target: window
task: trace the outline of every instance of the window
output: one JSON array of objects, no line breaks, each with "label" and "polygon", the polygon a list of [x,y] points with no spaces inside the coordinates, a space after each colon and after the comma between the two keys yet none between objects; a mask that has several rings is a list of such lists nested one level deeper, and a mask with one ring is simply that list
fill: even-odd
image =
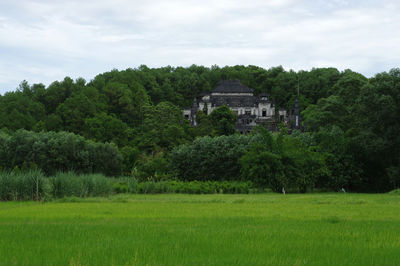
[{"label": "window", "polygon": [[186,119],[189,119],[189,115],[187,113],[185,116]]},{"label": "window", "polygon": [[262,111],[262,116],[264,117],[268,116],[266,114],[266,110],[264,108]]}]

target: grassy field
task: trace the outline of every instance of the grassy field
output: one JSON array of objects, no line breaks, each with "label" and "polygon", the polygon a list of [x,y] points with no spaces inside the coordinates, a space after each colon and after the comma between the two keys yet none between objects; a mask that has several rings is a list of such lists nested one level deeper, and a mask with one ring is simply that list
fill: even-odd
[{"label": "grassy field", "polygon": [[293,195],[263,194],[255,195],[118,195],[107,199],[95,198],[42,203],[30,202],[0,202],[0,265],[400,265],[400,196],[391,195],[341,194],[315,194]]}]

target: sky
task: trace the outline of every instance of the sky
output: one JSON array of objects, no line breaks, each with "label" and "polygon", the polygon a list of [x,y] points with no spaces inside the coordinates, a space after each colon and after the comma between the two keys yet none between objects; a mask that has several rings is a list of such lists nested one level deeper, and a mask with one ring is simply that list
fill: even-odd
[{"label": "sky", "polygon": [[203,65],[208,67],[214,65],[254,65],[266,68],[282,65],[286,70],[308,70],[319,67],[335,67],[340,70],[351,69],[368,77],[400,66],[400,0],[394,0],[242,0],[105,0],[0,0],[0,94],[16,89],[22,80],[27,80],[30,84],[37,83],[50,84],[67,76],[74,79],[81,77],[89,81],[98,74],[115,69],[135,68],[143,64],[150,67]]}]

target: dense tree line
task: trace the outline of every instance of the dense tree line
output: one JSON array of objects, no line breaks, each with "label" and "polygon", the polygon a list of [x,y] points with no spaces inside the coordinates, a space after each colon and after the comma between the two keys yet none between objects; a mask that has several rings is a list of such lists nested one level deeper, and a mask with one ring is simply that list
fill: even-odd
[{"label": "dense tree line", "polygon": [[321,151],[328,152],[334,155],[330,160],[330,165],[336,178],[347,182],[352,189],[364,191],[385,191],[399,186],[400,176],[399,166],[400,152],[400,124],[399,120],[400,110],[400,69],[394,69],[389,72],[380,73],[371,79],[367,79],[361,75],[348,72],[335,86],[335,93],[328,97],[322,98],[315,104],[308,106],[303,113],[307,131],[311,132],[313,138]]},{"label": "dense tree line", "polygon": [[[342,186],[354,191],[386,191],[400,186],[400,143],[399,130],[400,70],[396,69],[367,78],[350,70],[340,71],[334,68],[318,68],[307,71],[286,71],[281,67],[266,69],[254,66],[206,67],[193,65],[187,68],[177,67],[149,68],[145,66],[121,71],[114,70],[99,75],[89,82],[81,78],[74,81],[68,77],[47,86],[22,82],[17,90],[0,95],[0,128],[4,129],[0,136],[0,147],[3,152],[11,139],[19,138],[80,138],[81,143],[114,143],[105,145],[120,155],[118,165],[126,176],[134,173],[140,178],[169,178],[176,175],[180,178],[225,180],[250,178],[262,185],[276,188],[281,185],[292,186],[301,191],[314,187],[337,189]],[[258,93],[269,93],[276,104],[276,108],[284,108],[291,112],[296,95],[300,91],[299,101],[303,118],[303,131],[286,134],[283,126],[281,134],[268,137],[266,133],[258,132],[259,137],[243,137],[257,141],[243,145],[239,136],[237,144],[221,148],[239,150],[227,173],[219,171],[208,174],[204,166],[183,171],[185,157],[177,151],[193,152],[186,158],[214,158],[211,168],[228,163],[223,157],[213,156],[211,145],[220,145],[218,136],[234,134],[233,125],[236,118],[227,108],[221,107],[208,116],[200,111],[197,117],[199,126],[193,129],[183,117],[181,108],[191,106],[193,99],[212,89],[222,79],[238,79]],[[22,153],[0,155],[0,167],[9,168],[32,162],[23,156],[36,153],[29,144]],[[47,173],[61,167],[33,162]],[[209,148],[199,155],[196,147],[202,142]],[[73,169],[82,172],[90,171],[85,163]],[[272,138],[273,145],[258,140]],[[270,176],[257,176],[257,172],[269,172]],[[257,162],[265,162],[256,170]],[[75,133],[74,137],[63,132]],[[118,170],[110,170],[115,175]]]},{"label": "dense tree line", "polygon": [[[250,135],[236,135],[213,137],[205,137],[197,138],[193,143],[182,145],[174,149],[171,154],[171,166],[183,180],[200,180],[209,179],[217,181],[225,180],[238,181],[250,181],[262,187],[268,187],[278,192],[284,187],[288,191],[304,192],[315,187],[325,188],[331,176],[325,160],[327,155],[316,151],[313,147],[307,145],[298,134],[291,136],[286,134],[284,130],[277,134],[273,134],[263,127],[256,127]],[[338,186],[331,186],[330,189],[336,189]]]},{"label": "dense tree line", "polygon": [[38,133],[24,130],[19,130],[10,135],[0,131],[0,167],[4,170],[11,170],[15,169],[22,170],[41,169],[45,174],[50,175],[60,172],[73,171],[77,173],[103,173],[110,176],[116,176],[121,174],[122,159],[117,148],[114,144],[106,143],[99,143],[87,140],[80,136],[66,132],[42,132]]}]

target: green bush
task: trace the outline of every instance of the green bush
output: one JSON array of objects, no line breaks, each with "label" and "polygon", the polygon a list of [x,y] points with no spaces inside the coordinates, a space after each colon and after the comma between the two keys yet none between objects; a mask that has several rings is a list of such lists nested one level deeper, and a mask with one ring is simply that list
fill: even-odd
[{"label": "green bush", "polygon": [[170,155],[171,165],[176,174],[181,180],[190,181],[198,180],[201,181],[206,181],[210,180],[214,181],[233,180],[237,181],[241,179],[240,172],[241,167],[239,161],[239,160],[247,151],[250,145],[254,140],[254,136],[233,135],[228,136],[223,136],[212,138],[207,136],[198,138],[191,143],[178,146],[173,149]]},{"label": "green bush", "polygon": [[24,170],[37,168],[42,170],[48,176],[55,174],[56,172],[71,171],[79,173],[102,173],[108,176],[118,176],[121,172],[122,158],[117,147],[113,144],[107,143],[99,143],[88,140],[81,136],[66,132],[36,132],[23,130],[21,129],[8,135],[0,131],[0,164],[4,169],[11,170],[17,167]]},{"label": "green bush", "polygon": [[122,193],[128,193],[129,191],[129,187],[128,183],[124,182],[114,182],[112,188],[113,192],[117,194]]},{"label": "green bush", "polygon": [[0,172],[0,200],[4,201],[13,200],[40,200],[44,198],[49,192],[50,188],[47,180],[44,176],[42,172],[38,170],[31,170],[33,171],[21,172],[17,171],[11,172]]}]

